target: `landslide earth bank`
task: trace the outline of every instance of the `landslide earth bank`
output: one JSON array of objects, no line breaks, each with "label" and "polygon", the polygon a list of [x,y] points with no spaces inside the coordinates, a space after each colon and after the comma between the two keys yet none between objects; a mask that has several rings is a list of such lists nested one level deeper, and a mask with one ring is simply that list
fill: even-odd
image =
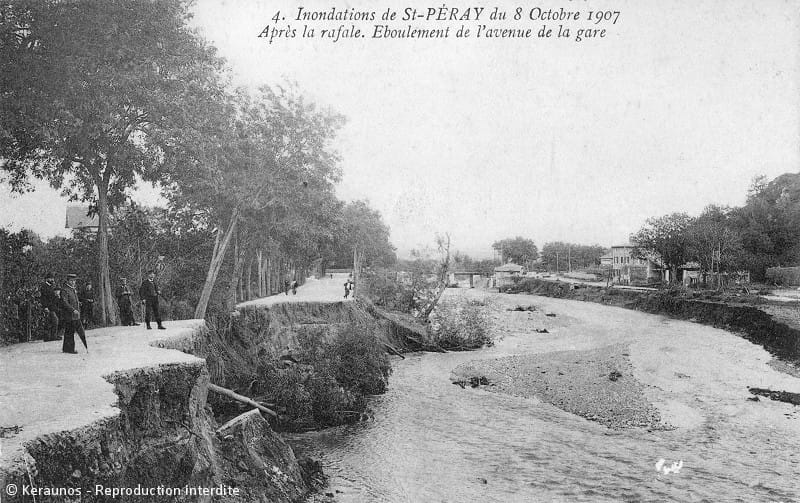
[{"label": "landslide earth bank", "polygon": [[[146,497],[147,501],[289,502],[302,500],[309,490],[308,482],[292,451],[258,413],[251,413],[217,432],[219,427],[207,402],[209,367],[206,361],[189,357],[182,353],[159,353],[158,364],[149,359],[149,351],[162,351],[153,348],[136,355],[136,363],[131,365],[131,351],[146,343],[139,331],[128,333],[122,326],[88,335],[92,354],[80,358],[94,361],[104,367],[118,365],[113,371],[73,375],[81,370],[66,370],[70,380],[92,385],[80,392],[94,394],[99,382],[103,387],[112,383],[117,402],[101,420],[82,419],[73,426],[58,419],[58,407],[78,407],[81,401],[62,402],[49,398],[53,420],[30,433],[25,430],[27,422],[21,417],[1,426],[22,426],[22,433],[15,434],[16,427],[3,432],[25,439],[13,454],[7,448],[0,464],[0,486],[8,485],[81,489],[81,498],[37,497],[35,501],[109,501],[109,496],[92,494],[89,490],[97,485],[108,487],[216,487],[222,484],[240,488],[238,496],[229,495],[203,499],[197,496],[177,497]],[[253,338],[234,342],[246,345],[256,354],[276,353],[294,345],[301,334],[328,338],[357,324],[367,323],[374,328],[379,339],[401,345],[402,336],[392,322],[376,320],[353,303],[298,302],[261,307],[251,321],[262,328],[249,332]],[[37,399],[37,390],[55,390],[52,376],[45,376],[42,383],[26,383],[22,376],[16,391],[6,389],[5,398],[13,397],[17,409],[24,406],[24,399]],[[197,349],[197,338],[188,335],[153,342],[154,346],[192,353]],[[30,365],[28,350],[19,346],[9,358],[18,358],[16,368]],[[35,348],[43,366],[58,348],[41,345]],[[3,494],[3,503],[34,500],[29,496]],[[141,497],[123,496],[114,501],[144,501]]]},{"label": "landslide earth bank", "polygon": [[457,367],[453,372],[457,380],[469,380],[474,377],[486,376],[491,384],[482,389],[528,398],[536,398],[566,411],[600,423],[612,429],[638,427],[650,429],[674,429],[670,425],[662,423],[659,412],[645,397],[643,385],[633,377],[633,370],[627,355],[625,346],[615,345],[586,351],[564,351],[540,354],[513,356],[490,360],[474,361]]},{"label": "landslide earth bank", "polygon": [[[32,343],[6,348],[0,357],[4,375],[1,395],[7,402],[2,415],[2,426],[19,426],[5,430],[0,461],[0,486],[17,485],[19,494],[3,494],[3,503],[29,501],[110,501],[110,495],[93,493],[97,484],[107,488],[209,487],[230,486],[238,488],[238,495],[214,496],[213,501],[231,502],[258,501],[283,502],[300,501],[309,489],[292,451],[259,414],[250,414],[220,431],[207,401],[209,375],[205,361],[175,350],[187,350],[193,346],[193,335],[203,326],[199,320],[172,323],[161,340],[125,326],[88,332],[90,354],[79,354],[65,367],[58,343]],[[174,496],[122,496],[113,501],[211,501],[198,495]],[[21,493],[25,486],[68,490],[75,496],[31,496]]]},{"label": "landslide earth bank", "polygon": [[[4,466],[0,475],[3,486],[8,485],[80,489],[80,498],[36,498],[36,501],[108,501],[109,496],[92,492],[97,485],[111,488],[160,487],[215,487],[222,485],[239,487],[239,495],[215,497],[214,501],[236,502],[255,501],[284,502],[299,501],[308,488],[291,450],[260,415],[250,415],[226,430],[224,436],[215,434],[217,425],[206,403],[208,373],[203,362],[159,365],[155,367],[119,372],[107,377],[115,386],[120,412],[118,416],[101,420],[80,428],[43,435],[26,445],[24,455],[9,467]],[[175,497],[147,496],[146,501],[205,501],[197,496]],[[4,495],[4,502],[33,501],[31,497],[18,494],[14,497]],[[142,501],[141,497],[123,496],[116,501]]]}]

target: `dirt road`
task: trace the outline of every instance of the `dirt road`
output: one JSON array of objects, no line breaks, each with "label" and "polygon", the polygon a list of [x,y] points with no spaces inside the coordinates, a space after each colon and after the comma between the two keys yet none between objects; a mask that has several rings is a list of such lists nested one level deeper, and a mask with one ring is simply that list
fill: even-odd
[{"label": "dirt road", "polygon": [[0,454],[0,467],[17,455],[22,444],[48,433],[75,429],[101,419],[119,414],[119,409],[114,405],[118,398],[111,383],[104,377],[116,372],[171,363],[198,362],[202,360],[177,350],[158,348],[159,341],[165,341],[160,345],[168,347],[192,336],[203,324],[202,320],[165,321],[166,330],[145,330],[144,326],[132,327],[112,327],[87,331],[88,354],[79,340],[76,344],[78,355],[61,353],[61,341],[26,343],[0,348],[0,426],[4,432]]}]

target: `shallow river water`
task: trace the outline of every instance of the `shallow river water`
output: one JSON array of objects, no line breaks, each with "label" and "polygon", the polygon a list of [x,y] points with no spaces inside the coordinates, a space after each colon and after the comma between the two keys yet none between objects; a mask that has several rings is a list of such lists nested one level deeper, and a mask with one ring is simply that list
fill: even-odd
[{"label": "shallow river water", "polygon": [[[494,295],[500,339],[494,347],[470,353],[416,354],[394,361],[389,390],[371,403],[375,419],[346,427],[297,436],[291,443],[322,462],[337,502],[683,501],[800,501],[800,415],[793,406],[764,399],[758,402],[748,401],[747,385],[800,392],[800,380],[771,370],[768,353],[733,334],[700,325],[605,306],[546,298]],[[648,388],[648,398],[658,405],[666,420],[681,427],[671,431],[613,430],[532,399],[455,386],[449,380],[451,369],[472,360],[528,353],[586,349],[622,343],[628,346],[636,377]],[[660,458],[668,465],[682,460],[681,471],[665,474],[654,467]],[[506,312],[504,308],[523,302],[536,305],[537,313]],[[548,327],[549,334],[532,333],[534,327]],[[556,313],[555,319],[541,316],[544,311]]]}]

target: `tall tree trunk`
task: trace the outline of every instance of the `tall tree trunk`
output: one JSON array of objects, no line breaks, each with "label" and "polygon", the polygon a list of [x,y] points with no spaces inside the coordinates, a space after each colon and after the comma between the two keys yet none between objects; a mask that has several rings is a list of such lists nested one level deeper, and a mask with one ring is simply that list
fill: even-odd
[{"label": "tall tree trunk", "polygon": [[267,256],[266,261],[266,270],[265,274],[266,278],[266,296],[272,295],[272,265],[271,256]]},{"label": "tall tree trunk", "polygon": [[232,236],[235,232],[238,221],[239,214],[238,209],[234,209],[227,227],[221,239],[218,230],[217,240],[211,260],[201,295],[195,310],[194,317],[198,319],[204,318],[210,298]]},{"label": "tall tree trunk", "polygon": [[355,289],[353,292],[353,298],[357,298],[357,294],[360,298],[359,294],[361,286],[360,282],[361,278],[361,270],[363,258],[363,252],[359,250],[357,246],[353,250],[353,280],[355,284]]},{"label": "tall tree trunk", "polygon": [[265,283],[263,263],[263,252],[260,248],[257,252],[256,259],[258,263],[257,269],[258,277],[258,297],[265,297]]},{"label": "tall tree trunk", "polygon": [[242,273],[244,260],[243,253],[244,247],[239,246],[238,232],[234,239],[234,261],[231,273],[230,281],[226,298],[226,307],[230,312],[234,309],[237,302],[237,294],[239,283]]},{"label": "tall tree trunk", "polygon": [[116,323],[116,314],[110,280],[109,254],[108,247],[108,214],[107,185],[98,184],[98,197],[97,206],[99,225],[97,235],[97,241],[99,262],[98,265],[98,293],[97,297],[101,322],[106,325],[112,325]]},{"label": "tall tree trunk", "polygon": [[253,262],[255,259],[251,256],[248,261],[248,266],[245,278],[245,292],[244,292],[246,300],[250,300],[253,298],[252,287],[252,280]]}]

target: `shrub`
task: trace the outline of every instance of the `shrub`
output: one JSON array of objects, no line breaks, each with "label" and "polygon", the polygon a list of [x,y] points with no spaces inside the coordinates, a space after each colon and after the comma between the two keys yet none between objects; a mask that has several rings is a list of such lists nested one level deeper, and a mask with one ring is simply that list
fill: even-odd
[{"label": "shrub", "polygon": [[391,371],[390,364],[385,352],[373,335],[369,334],[365,329],[358,329],[340,333],[332,343],[326,345],[326,360],[331,364],[335,380],[347,389],[355,391],[363,395],[380,394],[386,391],[386,379]]},{"label": "shrub", "polygon": [[362,288],[361,292],[374,304],[383,308],[407,313],[411,312],[414,306],[414,290],[410,282],[405,282],[399,279],[397,274],[390,271],[382,270],[376,270],[364,274],[362,280]]},{"label": "shrub", "polygon": [[445,349],[456,350],[468,350],[493,345],[490,331],[491,327],[491,322],[484,302],[473,300],[461,303],[441,302],[437,307],[432,322],[432,329],[429,333],[427,342]]},{"label": "shrub", "polygon": [[[265,401],[273,404],[279,413],[279,426],[293,430],[341,424],[357,420],[367,408],[367,395],[384,393],[391,369],[388,358],[377,339],[371,334],[371,324],[358,325],[339,332],[332,337],[320,332],[310,331],[298,336],[299,350],[292,355],[298,363],[287,363],[263,349],[259,349],[258,340],[269,336],[269,318],[264,311],[253,311],[234,316],[221,316],[207,321],[208,332],[196,346],[196,354],[206,357],[212,382],[237,390],[257,401]],[[213,407],[225,419],[239,411],[226,400],[212,395],[210,399]]]}]

